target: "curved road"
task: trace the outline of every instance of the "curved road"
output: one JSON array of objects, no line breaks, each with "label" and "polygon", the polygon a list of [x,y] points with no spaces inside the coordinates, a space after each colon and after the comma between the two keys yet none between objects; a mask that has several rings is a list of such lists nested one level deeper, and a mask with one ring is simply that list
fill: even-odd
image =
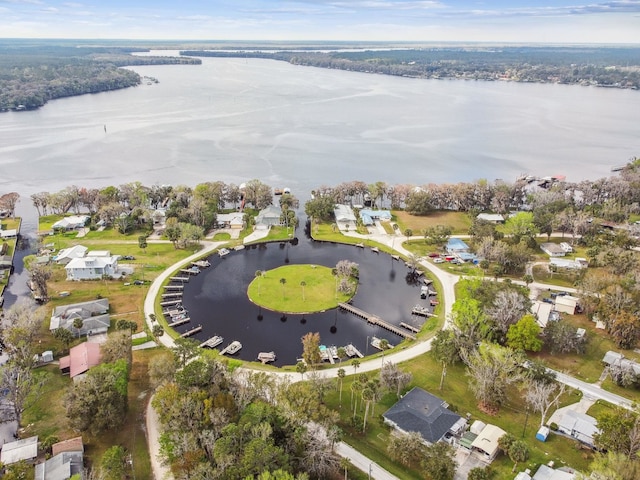
[{"label": "curved road", "polygon": [[[179,267],[205,256],[226,242],[207,242],[202,250],[173,265],[154,280],[150,287],[144,302],[144,313],[149,329],[152,330],[153,324],[149,315],[154,313],[154,303],[163,282]],[[157,416],[149,400],[146,418],[149,449],[154,477],[159,480],[172,480],[171,471],[159,461],[158,423]],[[599,386],[587,383],[555,370],[557,380],[573,388],[581,390],[585,396],[595,399],[601,399],[628,409],[633,408],[632,402],[624,397],[602,390]],[[431,350],[431,339],[423,342],[418,342],[397,352],[379,358],[363,361],[358,368],[358,373],[374,371],[380,369],[384,361],[399,363],[412,359]],[[424,260],[419,263],[432,273],[442,285],[442,300],[444,304],[445,328],[449,326],[452,306],[455,301],[455,285],[461,277],[444,271],[430,262]],[[397,480],[397,478],[343,442],[339,442],[336,447],[336,453],[349,459],[351,463],[375,479],[382,480]],[[382,234],[361,235],[354,232],[344,232],[348,236],[374,241],[387,246],[408,257],[412,254],[401,245],[408,237]],[[533,283],[528,286],[542,290],[550,289],[575,292],[575,289],[537,283]],[[301,376],[293,372],[272,372],[276,375],[288,377],[292,382],[300,381]],[[174,340],[166,334],[158,338],[164,347],[170,348],[174,346]],[[337,372],[340,367],[325,369],[321,372],[328,377],[337,377]]]}]

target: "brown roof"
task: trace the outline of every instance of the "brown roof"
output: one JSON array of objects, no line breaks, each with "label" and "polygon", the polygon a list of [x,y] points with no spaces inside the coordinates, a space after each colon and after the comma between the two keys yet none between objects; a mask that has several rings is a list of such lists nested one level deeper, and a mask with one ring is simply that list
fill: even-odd
[{"label": "brown roof", "polygon": [[81,436],[73,438],[59,442],[52,445],[52,456],[65,452],[73,452],[80,451],[84,452],[83,441]]},{"label": "brown roof", "polygon": [[62,370],[70,367],[70,356],[64,356],[66,357],[61,357],[59,360],[59,368]]},{"label": "brown roof", "polygon": [[66,368],[62,365],[69,366],[70,370],[70,377],[73,378],[78,375],[84,373],[92,367],[100,364],[101,360],[100,344],[85,342],[70,349],[70,353],[68,357],[64,357],[60,359],[60,368]]}]

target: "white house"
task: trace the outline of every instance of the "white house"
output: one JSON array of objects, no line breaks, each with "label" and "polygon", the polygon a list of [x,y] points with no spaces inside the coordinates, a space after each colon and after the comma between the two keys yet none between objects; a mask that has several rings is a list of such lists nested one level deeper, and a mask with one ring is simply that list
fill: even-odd
[{"label": "white house", "polygon": [[268,229],[272,226],[276,225],[281,225],[280,219],[282,212],[280,208],[273,205],[270,205],[260,211],[256,217],[255,224],[256,229],[264,230]]},{"label": "white house", "polygon": [[555,243],[550,242],[540,243],[540,249],[551,257],[565,256],[566,252],[561,246]]},{"label": "white house", "polygon": [[499,214],[481,213],[477,215],[477,220],[485,221],[491,223],[495,224],[504,223],[505,220],[503,216]]},{"label": "white house", "polygon": [[222,228],[241,229],[244,227],[244,218],[245,214],[242,212],[233,212],[231,213],[221,213],[216,215],[216,221],[218,228]]},{"label": "white house", "polygon": [[355,215],[351,207],[347,205],[339,204],[334,205],[334,214],[336,221],[339,225],[350,224],[355,225],[357,220]]},{"label": "white house", "polygon": [[579,305],[580,299],[576,297],[569,295],[564,295],[560,296],[557,296],[555,300],[555,310],[562,313],[567,313],[573,315],[579,310]]},{"label": "white house", "polygon": [[53,230],[73,230],[83,228],[86,224],[89,221],[90,217],[86,215],[72,215],[64,218],[54,223],[52,227]]},{"label": "white house", "polygon": [[60,250],[58,254],[54,257],[54,261],[59,264],[65,265],[69,263],[72,259],[77,258],[82,258],[86,256],[88,249],[87,247],[80,245],[75,245],[75,246]]},{"label": "white house", "polygon": [[557,425],[559,432],[569,436],[589,446],[593,447],[594,443],[594,435],[599,432],[597,425],[597,421],[594,417],[572,410],[566,410]]},{"label": "white house", "polygon": [[[85,257],[72,259],[65,267],[67,274],[67,280],[89,280],[100,279],[105,276],[112,277],[118,276],[118,255],[98,255],[94,256],[89,254]],[[96,252],[101,254],[102,252]]]},{"label": "white house", "polygon": [[[52,315],[50,322],[50,330],[55,330],[58,328],[64,328],[70,331],[77,336],[82,336],[93,335],[101,333],[106,333],[110,325],[110,317],[108,313],[109,307],[109,302],[107,298],[102,298],[86,302],[59,306],[54,309]],[[82,327],[79,329],[74,326],[74,322],[77,318],[82,319]]]}]

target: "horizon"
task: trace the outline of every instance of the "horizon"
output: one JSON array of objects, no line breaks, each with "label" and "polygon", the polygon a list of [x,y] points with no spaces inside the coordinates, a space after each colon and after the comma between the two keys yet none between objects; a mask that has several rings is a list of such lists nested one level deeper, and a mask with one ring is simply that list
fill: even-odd
[{"label": "horizon", "polygon": [[176,6],[167,0],[129,2],[116,0],[104,5],[72,1],[50,0],[0,0],[0,29],[3,39],[170,41],[181,42],[234,41],[255,42],[397,42],[408,43],[459,42],[516,44],[640,45],[640,0],[623,0],[584,2],[565,0],[528,0],[515,6],[504,0],[486,2],[471,0],[299,0],[278,1],[254,0],[241,2],[224,0],[208,4],[187,0]]}]

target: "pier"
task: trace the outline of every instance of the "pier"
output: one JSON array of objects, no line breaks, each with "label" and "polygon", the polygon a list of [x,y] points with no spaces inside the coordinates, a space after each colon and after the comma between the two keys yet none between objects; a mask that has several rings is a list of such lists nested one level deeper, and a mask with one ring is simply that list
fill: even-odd
[{"label": "pier", "polygon": [[168,324],[169,327],[174,327],[182,325],[190,322],[190,317],[182,317],[184,318],[179,318],[175,320]]},{"label": "pier", "polygon": [[359,248],[364,248],[364,244],[362,243],[358,243],[354,245]]},{"label": "pier", "polygon": [[209,267],[210,266],[210,262],[206,260],[202,260],[198,261],[192,262],[192,265],[196,267],[203,268]]},{"label": "pier", "polygon": [[339,302],[339,307],[367,321],[367,322],[381,327],[404,338],[409,338],[415,341],[415,334],[409,333],[390,323],[385,321],[374,315],[368,313],[350,304]]},{"label": "pier", "polygon": [[195,334],[196,333],[200,332],[202,330],[202,326],[200,325],[196,327],[181,334],[180,337],[185,338],[186,338]]},{"label": "pier", "polygon": [[414,315],[422,316],[426,317],[435,316],[434,314],[430,313],[428,308],[427,307],[423,307],[419,305],[417,305],[412,309],[411,313]]},{"label": "pier", "polygon": [[182,291],[178,292],[174,292],[161,294],[161,297],[164,299],[169,299],[177,297],[182,297],[183,293]]},{"label": "pier", "polygon": [[184,286],[180,285],[166,285],[162,287],[167,290],[180,290],[180,291],[184,290]]},{"label": "pier", "polygon": [[196,275],[200,273],[200,270],[196,267],[194,268],[184,269],[180,269],[180,272],[189,275]]},{"label": "pier", "polygon": [[189,277],[187,276],[188,277],[172,276],[174,277],[169,277],[171,281],[177,281],[185,283],[188,283],[189,281]]},{"label": "pier", "polygon": [[236,353],[242,348],[242,344],[238,341],[234,341],[230,343],[230,344],[220,351],[220,354],[223,355],[227,354],[232,355]]},{"label": "pier", "polygon": [[416,327],[410,325],[404,322],[402,322],[401,321],[400,326],[415,333],[418,333],[420,329]]},{"label": "pier", "polygon": [[260,352],[258,355],[258,360],[265,364],[269,362],[272,362],[276,360],[276,356],[275,352],[271,351],[272,352]]},{"label": "pier", "polygon": [[349,344],[345,346],[345,349],[346,353],[349,357],[353,357],[356,356],[360,358],[363,358],[364,356],[353,344]]},{"label": "pier", "polygon": [[174,306],[182,303],[182,299],[176,299],[174,300],[168,300],[160,302],[161,307]]}]

